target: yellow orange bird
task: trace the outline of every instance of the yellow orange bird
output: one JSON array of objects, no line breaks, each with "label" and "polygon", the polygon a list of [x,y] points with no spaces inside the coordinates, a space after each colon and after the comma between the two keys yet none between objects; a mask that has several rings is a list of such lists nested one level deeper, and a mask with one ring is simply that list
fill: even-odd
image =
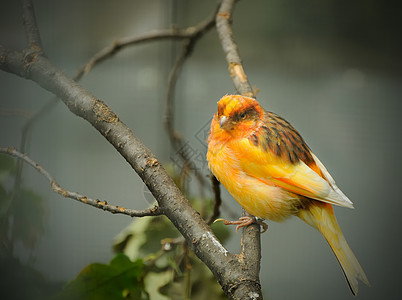
[{"label": "yellow orange bird", "polygon": [[[356,295],[358,291],[358,279],[369,286],[369,282],[365,273],[346,241],[334,215],[332,204],[352,208],[353,204],[336,185],[334,180],[324,166],[312,152],[298,132],[285,120],[274,113],[266,111],[254,99],[238,95],[226,95],[218,103],[218,109],[212,120],[208,141],[208,150],[207,157],[211,171],[243,208],[249,213],[259,218],[277,221],[281,221],[290,216],[295,215],[321,232],[331,247],[342,268],[352,293]],[[239,224],[238,228],[249,224],[256,220],[248,218],[242,218],[238,221],[225,223],[232,224]]]}]

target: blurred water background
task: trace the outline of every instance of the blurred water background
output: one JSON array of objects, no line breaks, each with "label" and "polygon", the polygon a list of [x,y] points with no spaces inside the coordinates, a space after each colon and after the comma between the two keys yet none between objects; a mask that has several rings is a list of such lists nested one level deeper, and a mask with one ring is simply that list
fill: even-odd
[{"label": "blurred water background", "polygon": [[[387,2],[375,1],[339,1],[251,0],[238,2],[233,19],[233,29],[250,83],[259,89],[258,98],[264,107],[281,115],[294,125],[355,205],[355,210],[336,208],[335,212],[344,234],[370,279],[372,288],[361,286],[359,299],[400,299],[401,225],[399,192],[402,142],[401,131],[402,93],[402,20],[398,9]],[[193,25],[211,15],[217,5],[217,1],[176,1],[37,0],[35,7],[44,47],[48,57],[71,76],[97,51],[120,37],[143,34],[155,29],[168,28],[172,23],[181,28]],[[41,164],[67,189],[126,207],[141,209],[149,206],[141,180],[110,144],[90,126],[59,103],[30,130],[27,153]],[[80,82],[83,86],[109,105],[163,163],[174,162],[177,155],[170,146],[162,122],[168,73],[180,48],[180,42],[158,41],[127,48],[98,66]],[[111,248],[114,236],[132,221],[129,217],[110,214],[56,195],[50,189],[48,184],[34,169],[25,166],[23,176],[24,185],[32,188],[45,198],[45,229],[33,249],[26,249],[22,243],[15,244],[15,252],[24,261],[29,262],[47,278],[57,281],[71,280],[83,267],[92,262],[108,262],[113,255]],[[280,224],[269,222],[269,231],[262,236],[261,282],[266,299],[347,299],[351,297],[338,264],[327,244],[317,232],[295,217]],[[216,32],[212,29],[196,46],[192,55],[185,64],[175,94],[175,125],[198,159],[198,167],[206,175],[204,132],[219,98],[228,93],[235,93]],[[39,110],[53,96],[35,84],[0,71],[0,145],[18,147],[26,116]],[[19,50],[26,46],[19,1],[2,1],[0,13],[0,44]],[[225,190],[223,200],[237,215],[242,211]],[[240,234],[234,236],[226,246],[231,251],[239,251]]]}]

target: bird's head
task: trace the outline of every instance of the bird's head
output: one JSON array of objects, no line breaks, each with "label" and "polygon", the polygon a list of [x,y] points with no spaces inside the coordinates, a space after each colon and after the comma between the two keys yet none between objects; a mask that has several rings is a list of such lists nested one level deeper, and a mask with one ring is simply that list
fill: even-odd
[{"label": "bird's head", "polygon": [[212,130],[218,131],[222,131],[222,134],[228,134],[233,137],[246,137],[256,130],[261,125],[264,113],[264,111],[257,101],[252,98],[246,97],[239,95],[227,95],[219,100],[217,112],[214,117],[212,126]]}]

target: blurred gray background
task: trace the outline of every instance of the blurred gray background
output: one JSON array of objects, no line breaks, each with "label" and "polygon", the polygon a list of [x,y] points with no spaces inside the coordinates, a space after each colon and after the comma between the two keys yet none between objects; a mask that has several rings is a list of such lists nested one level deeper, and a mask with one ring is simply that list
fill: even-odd
[{"label": "blurred gray background", "polygon": [[[401,226],[399,193],[402,145],[400,116],[402,109],[402,43],[400,10],[384,1],[341,1],[251,0],[239,2],[236,6],[233,24],[234,34],[251,84],[259,89],[258,99],[265,108],[283,116],[296,127],[336,180],[339,186],[354,203],[356,209],[334,208],[343,232],[371,281],[371,289],[361,285],[358,299],[400,299],[401,263]],[[172,22],[181,28],[195,24],[211,14],[217,5],[217,1],[176,1],[36,0],[35,7],[44,47],[49,58],[71,76],[97,51],[120,37],[143,34],[155,29],[168,28]],[[34,126],[29,136],[28,154],[48,170],[64,188],[126,207],[141,209],[150,206],[144,195],[143,183],[121,156],[86,122],[72,114],[63,104],[59,104]],[[98,66],[80,82],[83,86],[108,104],[164,164],[174,160],[175,154],[171,148],[162,123],[167,76],[179,48],[180,42],[161,41],[143,44],[128,48]],[[62,198],[51,191],[47,182],[32,168],[24,167],[23,184],[33,188],[46,198],[46,230],[33,250],[26,250],[21,243],[16,245],[16,252],[23,261],[29,261],[48,278],[63,281],[72,279],[83,267],[94,261],[107,262],[113,257],[111,246],[116,234],[132,221],[129,217],[112,214]],[[295,217],[280,224],[269,222],[269,231],[262,236],[261,282],[266,299],[352,299],[337,262],[325,241],[316,231]],[[205,144],[199,140],[200,134],[215,111],[218,99],[226,93],[235,93],[216,32],[212,30],[197,45],[191,57],[186,63],[178,83],[175,101],[176,126],[194,151],[202,157],[206,154]],[[26,120],[25,113],[37,112],[52,96],[33,83],[0,71],[0,145],[19,147],[22,127]],[[0,12],[0,44],[19,50],[26,46],[19,1],[3,1]],[[223,200],[237,215],[242,211],[225,190]],[[234,235],[226,246],[231,251],[238,251],[241,234]],[[200,170],[207,174],[206,164],[201,161]]]}]

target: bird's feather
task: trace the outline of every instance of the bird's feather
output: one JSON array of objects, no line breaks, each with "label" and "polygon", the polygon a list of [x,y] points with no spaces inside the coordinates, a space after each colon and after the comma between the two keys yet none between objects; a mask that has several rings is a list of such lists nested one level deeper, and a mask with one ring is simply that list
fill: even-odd
[{"label": "bird's feather", "polygon": [[[290,164],[285,160],[271,151],[265,151],[263,147],[255,146],[247,139],[240,139],[231,143],[232,148],[239,158],[239,164],[241,168],[247,175],[258,178],[262,180],[283,188],[294,193],[317,200],[341,206],[349,207],[353,207],[352,203],[336,186],[334,182],[332,184],[315,171],[310,167],[300,160],[296,163]],[[320,165],[318,167],[324,175],[333,180],[326,169],[321,170]]]}]

